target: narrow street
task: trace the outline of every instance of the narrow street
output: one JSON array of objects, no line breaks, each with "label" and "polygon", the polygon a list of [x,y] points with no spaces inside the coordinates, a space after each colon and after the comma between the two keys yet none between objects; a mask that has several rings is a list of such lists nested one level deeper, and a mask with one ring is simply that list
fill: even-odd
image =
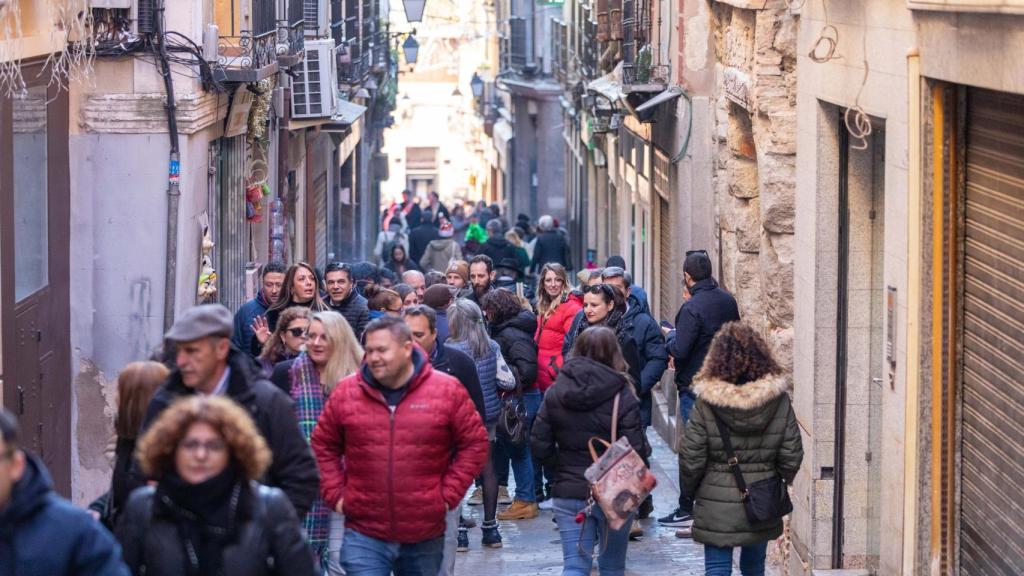
[{"label": "narrow street", "polygon": [[[654,430],[648,430],[648,438],[652,446],[651,464],[659,483],[654,492],[655,510],[651,518],[641,521],[645,533],[642,539],[630,542],[627,557],[627,575],[660,575],[689,576],[703,573],[703,547],[689,539],[675,538],[675,528],[659,527],[655,516],[663,515],[675,508],[678,491],[676,456]],[[480,529],[470,530],[470,552],[458,554],[455,573],[477,576],[506,576],[559,575],[562,570],[561,546],[558,533],[554,526],[551,511],[541,510],[540,516],[530,521],[499,522],[504,544],[501,549],[481,549],[480,544]],[[482,506],[464,506],[468,513],[479,523],[482,518]]]}]

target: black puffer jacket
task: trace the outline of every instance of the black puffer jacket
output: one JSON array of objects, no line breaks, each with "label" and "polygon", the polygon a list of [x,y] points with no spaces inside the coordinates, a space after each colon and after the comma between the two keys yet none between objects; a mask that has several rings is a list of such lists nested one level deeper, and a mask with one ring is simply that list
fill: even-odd
[{"label": "black puffer jacket", "polygon": [[723,324],[740,319],[737,303],[733,296],[719,286],[712,277],[695,283],[690,289],[691,298],[681,306],[675,318],[676,329],[669,333],[667,347],[675,362],[675,382],[681,392],[687,389],[702,365],[710,347],[711,341]]},{"label": "black puffer jacket", "polygon": [[[300,518],[307,513],[319,491],[319,477],[316,463],[308,444],[299,430],[291,399],[273,384],[258,374],[258,367],[253,360],[236,350],[232,350],[227,361],[231,371],[226,395],[248,411],[272,453],[273,459],[264,480],[267,485],[279,488],[286,494]],[[149,405],[139,437],[157,417],[179,397],[195,394],[194,390],[184,385],[179,371],[175,370],[167,381],[156,393]],[[133,468],[137,486],[142,485],[141,474],[137,465]]]},{"label": "black puffer jacket", "polygon": [[652,401],[651,390],[657,385],[668,366],[668,356],[664,338],[659,326],[651,316],[643,311],[639,301],[630,295],[629,307],[620,324],[617,334],[624,357],[629,365],[629,371],[636,387],[641,404],[641,412],[644,425],[649,427],[652,417]]},{"label": "black puffer jacket", "polygon": [[515,317],[504,323],[492,326],[492,337],[500,346],[502,355],[517,377],[517,381],[524,391],[535,389],[537,376],[537,345],[532,335],[537,325],[537,319],[534,313],[524,309]]},{"label": "black puffer jacket", "polygon": [[[298,518],[285,496],[280,490],[251,483],[242,488],[248,491],[247,497],[239,500],[235,540],[226,544],[222,553],[223,576],[313,576],[317,574],[312,553],[303,536]],[[189,560],[177,523],[170,509],[174,504],[152,487],[144,487],[134,492],[128,502],[117,532],[123,547],[125,561],[136,576],[179,576],[189,572],[188,564]]]},{"label": "black puffer jacket", "polygon": [[568,270],[572,270],[572,267],[569,246],[565,236],[557,230],[550,230],[537,237],[534,248],[532,264],[531,269],[535,271],[540,269],[545,263],[554,262],[561,264]]},{"label": "black puffer jacket", "polygon": [[481,247],[479,254],[489,256],[496,267],[515,263],[514,267],[518,269],[519,257],[516,247],[503,237],[490,237]]},{"label": "black puffer jacket", "polygon": [[368,300],[353,289],[347,297],[338,304],[328,301],[328,304],[331,309],[342,314],[353,330],[357,339],[361,339],[365,327],[369,322]]},{"label": "black puffer jacket", "polygon": [[591,493],[584,472],[593,462],[588,449],[588,440],[594,436],[609,439],[611,432],[611,422],[614,396],[620,395],[618,434],[626,437],[637,452],[645,459],[651,452],[642,427],[638,400],[628,386],[625,376],[602,364],[585,357],[572,357],[566,360],[554,384],[547,392],[532,429],[531,444],[533,456],[556,471],[552,493],[555,498],[587,499]]}]

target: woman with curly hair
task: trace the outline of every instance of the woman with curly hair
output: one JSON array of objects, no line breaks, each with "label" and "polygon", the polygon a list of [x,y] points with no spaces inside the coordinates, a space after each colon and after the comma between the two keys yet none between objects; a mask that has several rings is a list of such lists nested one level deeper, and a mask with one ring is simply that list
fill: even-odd
[{"label": "woman with curly hair", "polygon": [[313,313],[309,308],[297,306],[286,309],[280,314],[277,325],[270,337],[263,345],[262,351],[257,360],[262,366],[265,373],[269,374],[277,363],[286,361],[297,357],[306,341],[306,335]]},{"label": "woman with curly hair", "polygon": [[159,484],[138,489],[130,496],[117,530],[126,563],[136,576],[197,576],[215,574],[226,576],[317,575],[313,555],[305,541],[296,514],[284,492],[258,484],[272,458],[263,438],[246,411],[227,398],[197,395],[176,401],[158,417],[139,441],[135,455],[143,471]]},{"label": "woman with curly hair", "polygon": [[705,572],[708,576],[730,575],[734,547],[741,547],[740,570],[744,576],[764,575],[767,543],[782,534],[783,524],[781,517],[765,522],[751,523],[746,514],[744,500],[724,446],[723,435],[728,435],[745,485],[779,476],[787,487],[793,480],[801,464],[803,455],[800,433],[789,396],[790,384],[765,341],[747,323],[729,322],[722,327],[713,340],[701,370],[695,377],[692,389],[697,398],[688,421],[679,458],[682,494],[695,500],[692,536],[695,541],[704,544]]}]

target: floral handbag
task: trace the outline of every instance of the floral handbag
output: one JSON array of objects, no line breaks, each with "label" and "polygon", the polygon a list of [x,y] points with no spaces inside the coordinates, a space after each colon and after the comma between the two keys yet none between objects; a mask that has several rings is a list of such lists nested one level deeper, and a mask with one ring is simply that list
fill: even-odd
[{"label": "floral handbag", "polygon": [[[613,404],[611,432],[611,443],[595,436],[588,441],[588,447],[594,462],[585,472],[584,476],[591,485],[591,498],[597,502],[605,516],[610,530],[618,530],[623,526],[655,487],[658,481],[644,463],[641,457],[633,448],[626,437],[617,438],[617,428],[620,394],[615,397]],[[605,452],[599,457],[594,445],[595,440],[606,447]]]}]

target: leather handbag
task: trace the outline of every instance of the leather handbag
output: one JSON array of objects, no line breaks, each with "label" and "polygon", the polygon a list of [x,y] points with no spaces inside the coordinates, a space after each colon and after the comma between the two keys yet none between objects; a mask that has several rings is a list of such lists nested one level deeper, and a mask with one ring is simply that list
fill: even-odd
[{"label": "leather handbag", "polygon": [[527,414],[521,394],[506,394],[501,400],[501,409],[497,423],[497,430],[507,437],[514,446],[522,445],[527,439]]},{"label": "leather handbag", "polygon": [[[583,473],[591,488],[591,498],[598,503],[611,530],[618,530],[623,526],[655,487],[658,482],[625,436],[617,439],[617,424],[621,392],[614,397],[613,405],[610,442],[595,436],[589,439],[588,446],[594,463]],[[599,457],[594,445],[595,441],[606,446],[605,452]]]},{"label": "leather handbag", "polygon": [[738,488],[742,494],[742,500],[748,521],[752,524],[763,524],[777,521],[794,510],[785,482],[778,474],[747,485],[739,468],[739,462],[732,445],[729,428],[717,413],[712,412],[727,455],[729,467],[734,476]]}]

